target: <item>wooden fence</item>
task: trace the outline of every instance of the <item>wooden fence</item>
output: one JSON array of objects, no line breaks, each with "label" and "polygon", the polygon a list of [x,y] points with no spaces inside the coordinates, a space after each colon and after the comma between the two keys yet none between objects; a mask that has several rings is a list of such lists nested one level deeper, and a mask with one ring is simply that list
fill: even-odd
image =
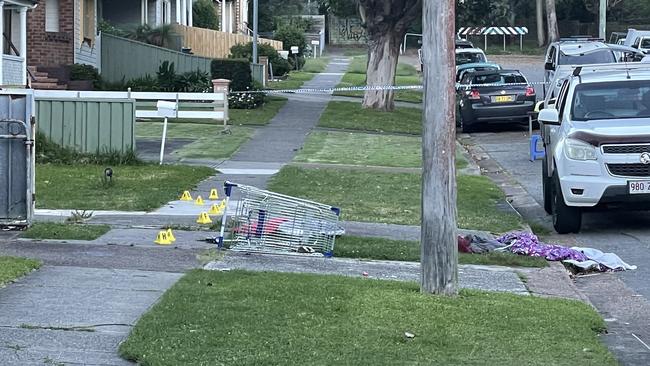
[{"label": "wooden fence", "polygon": [[[189,27],[181,25],[175,25],[173,30],[183,36],[183,47],[191,48],[192,52],[196,55],[211,58],[227,58],[230,53],[230,48],[236,44],[252,42],[253,38],[249,36],[216,31],[207,29],[193,27]],[[283,43],[279,41],[262,38],[258,38],[259,43],[269,44],[277,50],[283,50]]]},{"label": "wooden fence", "polygon": [[147,75],[155,76],[161,63],[165,61],[173,62],[177,73],[183,73],[198,70],[209,73],[212,59],[188,54],[150,45],[144,43],[107,34],[102,34],[101,75],[104,80],[110,82],[118,82],[122,80],[129,80]]}]

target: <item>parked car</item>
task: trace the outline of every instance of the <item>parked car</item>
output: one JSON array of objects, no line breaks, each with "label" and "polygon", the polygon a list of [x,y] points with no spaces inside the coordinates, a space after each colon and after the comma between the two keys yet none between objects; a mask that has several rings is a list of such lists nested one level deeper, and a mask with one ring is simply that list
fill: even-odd
[{"label": "parked car", "polygon": [[462,128],[463,132],[471,132],[481,125],[518,122],[527,124],[528,118],[528,113],[534,111],[536,98],[535,90],[518,70],[491,70],[463,74],[457,92],[457,122]]},{"label": "parked car", "polygon": [[487,62],[481,63],[472,63],[464,64],[457,66],[456,71],[456,83],[460,82],[462,76],[466,73],[481,71],[492,71],[501,70],[502,68],[501,66],[495,63]]},{"label": "parked car", "polygon": [[627,34],[627,32],[612,32],[610,36],[609,43],[612,44],[616,44],[623,45],[625,41]]},{"label": "parked car", "polygon": [[574,37],[572,38],[564,38],[550,44],[547,49],[545,59],[544,92],[544,96],[548,97],[549,92],[553,98],[558,87],[550,83],[555,80],[559,80],[567,76],[573,70],[573,66],[577,65],[596,64],[613,63],[617,62],[617,54],[601,40],[583,37]]},{"label": "parked car", "polygon": [[456,66],[457,66],[469,63],[483,63],[488,62],[485,54],[482,49],[476,48],[456,48],[455,51],[455,56]]},{"label": "parked car", "polygon": [[624,45],[632,47],[640,50],[646,53],[650,50],[650,31],[644,31],[633,29],[629,29],[626,36]]},{"label": "parked car", "polygon": [[474,48],[474,46],[471,42],[466,39],[462,39],[457,33],[455,41],[455,47],[456,49],[461,48]]},{"label": "parked car", "polygon": [[561,234],[580,231],[583,210],[590,208],[607,208],[618,207],[639,209],[650,209],[650,65],[637,63],[581,67],[577,67],[562,83],[555,105],[542,109],[538,116],[546,155],[542,165],[542,180],[544,209],[553,216],[554,229]]}]

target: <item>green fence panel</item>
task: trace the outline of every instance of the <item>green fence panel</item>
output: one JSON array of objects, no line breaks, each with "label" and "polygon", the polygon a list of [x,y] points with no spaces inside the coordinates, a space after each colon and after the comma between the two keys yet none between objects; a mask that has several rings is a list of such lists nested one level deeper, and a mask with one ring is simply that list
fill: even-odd
[{"label": "green fence panel", "polygon": [[148,75],[154,76],[164,61],[174,62],[176,73],[183,73],[198,70],[209,73],[212,59],[183,53],[165,48],[153,46],[148,44],[107,34],[102,34],[101,50],[101,75],[103,80],[112,83],[130,80]]},{"label": "green fence panel", "polygon": [[52,141],[60,145],[73,148],[81,152],[90,153],[114,151],[124,153],[130,150],[135,150],[135,100],[73,100],[39,99],[36,103],[36,114],[38,130],[43,133]]}]

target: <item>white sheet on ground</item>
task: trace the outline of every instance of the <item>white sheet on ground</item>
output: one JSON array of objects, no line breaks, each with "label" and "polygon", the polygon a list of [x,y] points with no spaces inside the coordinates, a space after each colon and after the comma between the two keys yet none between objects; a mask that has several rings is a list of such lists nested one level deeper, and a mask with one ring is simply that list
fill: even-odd
[{"label": "white sheet on ground", "polygon": [[613,270],[633,270],[637,268],[637,266],[628,264],[615,254],[613,253],[604,253],[599,250],[591,248],[573,247],[570,248],[581,252],[589,259],[588,261],[580,262],[572,260],[565,260],[564,262],[570,263],[581,268],[587,269],[596,268],[597,270],[597,265],[599,264]]}]

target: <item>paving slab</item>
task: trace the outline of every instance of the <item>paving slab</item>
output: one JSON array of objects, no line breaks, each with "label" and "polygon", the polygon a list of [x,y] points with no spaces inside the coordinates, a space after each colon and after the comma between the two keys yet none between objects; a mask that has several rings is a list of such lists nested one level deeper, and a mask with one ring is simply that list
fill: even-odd
[{"label": "paving slab", "polygon": [[[0,347],[0,364],[15,364],[16,359],[25,356],[24,362],[48,359],[54,362],[88,364],[126,364],[117,354],[117,344],[128,335],[131,328],[142,314],[151,307],[168,288],[180,278],[181,274],[160,272],[92,268],[44,266],[38,271],[0,290],[0,342],[4,341],[5,347]],[[80,331],[86,328],[93,331]]]},{"label": "paving slab", "polygon": [[170,245],[159,245],[154,242],[160,230],[156,229],[140,229],[128,228],[126,229],[113,229],[101,237],[91,242],[92,244],[107,245],[139,246],[174,249],[178,248],[187,249],[193,248],[198,249],[207,249],[212,248],[216,245],[205,242],[206,238],[215,236],[215,232],[207,231],[196,231],[172,230],[176,241]]},{"label": "paving slab", "polygon": [[[385,280],[414,281],[418,282],[420,278],[420,264],[415,262],[381,261],[289,255],[261,254],[255,253],[229,252],[222,260],[208,263],[203,269],[210,270],[233,270],[237,269],[255,271],[285,272],[298,273],[308,273],[362,277],[364,272],[368,273],[368,278]],[[514,270],[504,267],[500,268],[494,267],[461,265],[459,269],[459,285],[463,288],[514,293],[524,295],[530,294]]]}]

